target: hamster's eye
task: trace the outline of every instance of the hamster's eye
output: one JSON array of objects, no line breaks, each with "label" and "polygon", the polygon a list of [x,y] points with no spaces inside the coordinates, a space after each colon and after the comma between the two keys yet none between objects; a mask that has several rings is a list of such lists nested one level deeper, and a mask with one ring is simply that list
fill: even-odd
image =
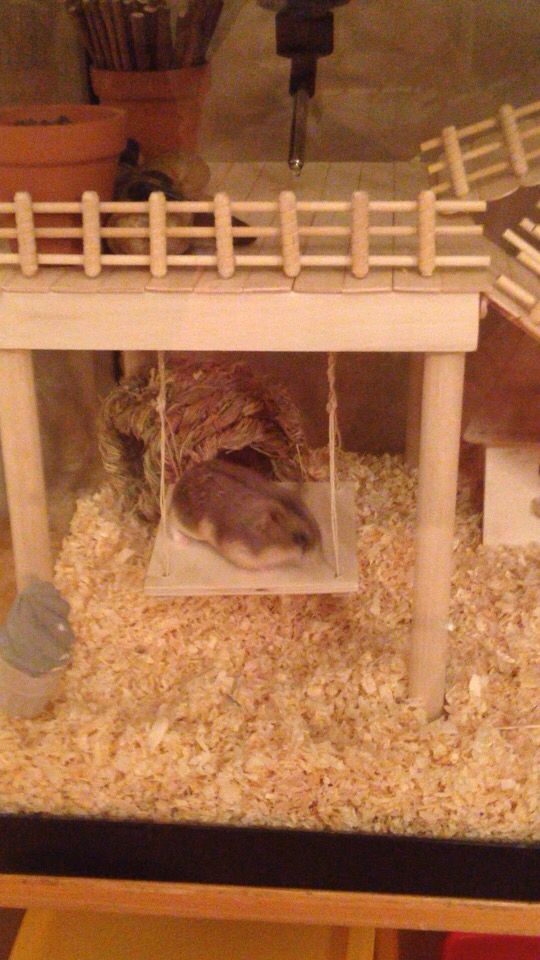
[{"label": "hamster's eye", "polygon": [[297,530],[293,535],[293,541],[297,546],[301,547],[304,553],[310,543],[306,534]]}]

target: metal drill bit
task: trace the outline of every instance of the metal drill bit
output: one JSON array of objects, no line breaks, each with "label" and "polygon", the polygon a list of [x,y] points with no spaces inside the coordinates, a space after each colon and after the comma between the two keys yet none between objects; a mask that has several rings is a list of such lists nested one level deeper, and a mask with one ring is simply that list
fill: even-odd
[{"label": "metal drill bit", "polygon": [[305,87],[301,86],[295,91],[293,102],[293,110],[290,139],[289,148],[289,167],[296,176],[299,176],[304,165],[305,155],[307,119],[308,115],[309,93]]}]

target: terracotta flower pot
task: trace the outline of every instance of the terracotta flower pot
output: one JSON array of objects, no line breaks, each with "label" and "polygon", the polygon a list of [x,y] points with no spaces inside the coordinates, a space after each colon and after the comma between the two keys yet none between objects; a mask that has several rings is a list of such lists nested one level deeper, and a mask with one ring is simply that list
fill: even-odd
[{"label": "terracotta flower pot", "polygon": [[137,140],[145,157],[150,157],[179,148],[196,150],[202,109],[210,84],[210,69],[208,63],[201,66],[159,71],[111,71],[91,68],[92,87],[100,103],[123,108],[126,112],[128,136]]},{"label": "terracotta flower pot", "polygon": [[[16,191],[28,191],[34,201],[79,201],[84,190],[96,190],[103,200],[111,199],[119,156],[126,143],[126,121],[123,111],[109,107],[66,103],[68,104],[25,104],[0,108],[0,201],[12,201]],[[36,227],[80,225],[80,217],[54,214],[36,216]],[[81,248],[81,241],[38,239],[38,251],[63,252]],[[47,124],[17,125],[20,120],[49,121],[66,116],[70,122]]]}]

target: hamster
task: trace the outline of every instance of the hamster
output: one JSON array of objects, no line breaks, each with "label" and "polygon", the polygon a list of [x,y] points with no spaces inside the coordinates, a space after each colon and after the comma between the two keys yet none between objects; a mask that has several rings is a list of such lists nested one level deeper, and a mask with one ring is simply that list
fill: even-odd
[{"label": "hamster", "polygon": [[298,563],[308,554],[320,546],[321,536],[317,522],[298,496],[245,467],[217,459],[190,467],[176,484],[171,493],[169,516],[169,530],[173,539],[182,539],[182,534],[210,543],[222,556],[239,567],[257,570]]}]

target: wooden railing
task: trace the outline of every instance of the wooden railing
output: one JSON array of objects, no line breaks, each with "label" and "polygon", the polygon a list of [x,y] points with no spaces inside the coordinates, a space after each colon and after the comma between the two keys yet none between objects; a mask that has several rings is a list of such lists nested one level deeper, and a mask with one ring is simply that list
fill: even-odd
[{"label": "wooden railing", "polygon": [[[0,239],[10,241],[15,251],[0,253],[0,264],[18,265],[25,276],[33,276],[40,266],[81,266],[88,277],[97,277],[104,266],[148,266],[152,277],[164,277],[170,267],[194,267],[215,268],[221,277],[231,277],[237,268],[281,268],[288,277],[296,277],[302,269],[313,267],[337,267],[349,269],[355,277],[363,277],[374,267],[416,268],[422,276],[431,276],[437,268],[476,268],[489,266],[489,256],[464,253],[456,249],[445,255],[437,253],[437,238],[443,236],[461,238],[481,235],[482,225],[437,223],[437,214],[483,212],[487,206],[481,201],[437,200],[433,191],[425,190],[414,200],[371,200],[366,192],[356,191],[349,201],[299,201],[291,190],[282,192],[275,201],[234,201],[223,191],[206,201],[167,201],[163,193],[153,193],[147,202],[101,202],[96,192],[85,192],[81,202],[33,202],[28,192],[17,193],[12,203],[0,203],[0,214],[5,224],[6,215],[14,217],[14,225],[0,227]],[[113,238],[148,238],[148,253],[112,253],[104,251],[104,242]],[[80,240],[80,252],[40,252],[39,241],[48,238]],[[211,242],[210,252],[197,250],[174,254],[167,251],[168,238],[186,238],[195,244],[203,239]],[[377,238],[415,238],[406,252],[383,253],[374,251]],[[173,214],[198,214],[213,214],[214,226],[173,225],[168,217]],[[377,214],[416,213],[416,222],[409,225],[377,225],[373,217]],[[301,222],[303,214],[326,214],[344,214],[344,225],[306,225]],[[302,252],[302,240],[315,237],[336,241],[336,252]],[[276,225],[235,225],[232,216],[258,214],[276,214]],[[41,214],[74,215],[74,226],[39,226],[34,219]],[[107,226],[108,214],[142,214],[143,226]],[[265,251],[240,253],[233,240],[240,237],[266,240]],[[275,239],[275,247],[266,251],[270,239]]]},{"label": "wooden railing", "polygon": [[540,337],[540,299],[538,295],[540,271],[540,225],[526,218],[519,223],[523,231],[529,236],[530,240],[525,238],[511,229],[506,230],[503,236],[516,252],[516,260],[530,271],[531,278],[530,289],[505,274],[498,276],[495,282],[495,286],[517,304],[520,309],[524,311],[525,319],[531,326],[530,332],[535,332]]},{"label": "wooden railing", "polygon": [[[515,176],[517,183],[527,177],[533,164],[540,165],[540,122],[540,100],[515,109],[509,104],[501,105],[497,116],[458,129],[454,126],[448,126],[443,129],[441,137],[422,142],[420,150],[424,153],[443,154],[428,165],[429,173],[442,179],[433,187],[436,195],[452,192],[458,197],[465,197],[470,193],[471,187],[477,186],[489,178],[510,173]],[[488,157],[496,162],[483,166],[483,160]],[[533,149],[528,147],[533,139]]]}]

